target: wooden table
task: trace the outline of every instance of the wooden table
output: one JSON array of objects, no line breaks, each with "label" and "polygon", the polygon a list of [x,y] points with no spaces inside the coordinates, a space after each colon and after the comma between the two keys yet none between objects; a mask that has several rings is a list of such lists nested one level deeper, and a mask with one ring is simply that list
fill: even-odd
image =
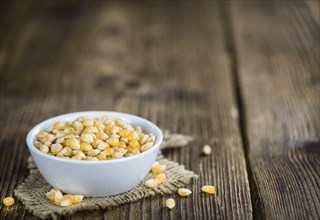
[{"label": "wooden table", "polygon": [[[103,110],[122,111],[142,116],[154,122],[164,129],[194,136],[194,142],[182,150],[166,150],[165,157],[183,164],[201,177],[190,186],[193,194],[185,200],[173,195],[178,205],[171,211],[164,207],[164,202],[168,195],[154,197],[105,211],[78,213],[65,219],[202,219],[320,219],[320,117],[319,26],[319,1],[291,1],[249,2],[231,1],[224,3],[217,1],[193,2],[128,2],[86,1],[82,2],[60,1],[1,1],[1,60],[1,105],[0,120],[1,128],[0,179],[1,199],[12,194],[14,189],[28,176],[27,164],[28,152],[25,142],[26,133],[35,124],[47,118],[64,113],[85,110]],[[1,207],[0,219],[34,219],[19,200],[12,208]],[[215,184],[218,195],[209,197],[202,194],[200,189],[203,184]],[[213,154],[208,157],[200,156],[204,144],[212,144]]]}]

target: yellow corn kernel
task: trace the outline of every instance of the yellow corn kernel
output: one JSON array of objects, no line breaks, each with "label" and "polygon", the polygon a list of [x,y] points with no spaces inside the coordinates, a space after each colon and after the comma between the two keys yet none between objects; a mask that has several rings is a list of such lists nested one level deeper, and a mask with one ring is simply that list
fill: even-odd
[{"label": "yellow corn kernel", "polygon": [[104,130],[109,132],[113,130],[114,126],[114,125],[115,124],[111,123],[107,125],[106,125],[104,129]]},{"label": "yellow corn kernel", "polygon": [[75,133],[75,129],[73,127],[69,127],[65,129],[62,131],[66,134],[71,135],[69,134],[74,134]]},{"label": "yellow corn kernel", "polygon": [[51,191],[46,193],[46,197],[51,201],[53,202],[55,198],[55,194],[57,193]]},{"label": "yellow corn kernel", "polygon": [[84,151],[88,151],[93,149],[92,145],[88,143],[84,142],[83,141],[80,145],[80,150]]},{"label": "yellow corn kernel", "polygon": [[115,138],[110,138],[109,137],[108,142],[111,146],[118,147],[120,144],[119,140]]},{"label": "yellow corn kernel", "polygon": [[214,186],[210,185],[206,185],[202,187],[201,190],[206,193],[209,194],[216,194],[216,188]]},{"label": "yellow corn kernel", "polygon": [[102,151],[98,149],[94,149],[89,151],[88,150],[87,155],[93,157],[97,155]]},{"label": "yellow corn kernel", "polygon": [[152,173],[156,174],[163,173],[165,171],[166,167],[165,165],[159,165],[155,166],[151,166],[153,167],[151,169]]},{"label": "yellow corn kernel", "polygon": [[94,137],[93,134],[89,133],[84,133],[86,132],[82,133],[80,137],[81,141],[88,143],[92,143],[94,141]]},{"label": "yellow corn kernel", "polygon": [[79,203],[83,200],[83,196],[81,195],[72,195],[71,198],[73,204],[78,204]]},{"label": "yellow corn kernel", "polygon": [[118,152],[119,152],[123,155],[126,154],[128,150],[127,150],[123,148],[119,148],[115,151]]},{"label": "yellow corn kernel", "polygon": [[140,146],[138,142],[139,141],[133,140],[135,141],[130,141],[129,144],[132,148],[140,148]]},{"label": "yellow corn kernel", "polygon": [[84,127],[82,123],[79,121],[74,121],[73,124],[72,124],[75,129],[78,130],[82,131]]},{"label": "yellow corn kernel", "polygon": [[85,127],[94,126],[94,120],[92,119],[86,119],[82,121],[82,123]]},{"label": "yellow corn kernel", "polygon": [[129,140],[131,141],[135,141],[139,140],[139,137],[136,133],[132,132],[128,137]]},{"label": "yellow corn kernel", "polygon": [[143,135],[139,140],[140,145],[144,145],[147,141],[149,137],[148,135]]},{"label": "yellow corn kernel", "polygon": [[126,157],[130,157],[135,155],[131,153],[127,153],[123,156]]},{"label": "yellow corn kernel", "polygon": [[171,208],[175,207],[175,201],[171,198],[170,198],[166,200],[166,207],[168,207],[169,209],[173,209]]},{"label": "yellow corn kernel", "polygon": [[149,149],[153,146],[153,143],[151,142],[149,142],[141,146],[140,150],[143,152]]},{"label": "yellow corn kernel", "polygon": [[110,148],[106,148],[104,151],[108,157],[109,156],[111,155],[115,152],[114,149]]},{"label": "yellow corn kernel", "polygon": [[67,140],[66,141],[66,146],[67,146],[75,150],[78,149],[80,149],[80,145],[79,140],[78,140],[75,138],[71,138]]},{"label": "yellow corn kernel", "polygon": [[166,182],[167,180],[167,178],[165,174],[161,173],[157,175],[155,179],[161,184],[162,183]]},{"label": "yellow corn kernel", "polygon": [[123,149],[127,148],[127,146],[125,142],[121,141],[120,140],[119,148],[125,148]]},{"label": "yellow corn kernel", "polygon": [[40,149],[40,146],[43,144],[41,142],[37,141],[36,142],[35,140],[34,145],[37,149]]},{"label": "yellow corn kernel", "polygon": [[205,145],[202,150],[203,154],[208,155],[210,155],[212,152],[212,150],[210,146],[209,145]]},{"label": "yellow corn kernel", "polygon": [[94,147],[92,148],[97,148],[99,144],[103,142],[103,141],[99,139],[96,139],[90,144]]},{"label": "yellow corn kernel", "polygon": [[156,139],[154,135],[151,135],[151,137],[150,135],[147,141],[147,142],[151,142],[154,143]]},{"label": "yellow corn kernel", "polygon": [[97,148],[101,150],[105,150],[106,148],[110,147],[108,143],[102,142],[98,144]]},{"label": "yellow corn kernel", "polygon": [[94,123],[94,127],[98,129],[99,130],[104,130],[105,126],[102,122],[98,121],[95,121]]},{"label": "yellow corn kernel", "polygon": [[41,151],[45,153],[48,153],[49,151],[49,147],[46,145],[41,145],[39,149]]},{"label": "yellow corn kernel", "polygon": [[93,134],[98,133],[98,129],[96,127],[90,126],[88,127],[86,127],[83,132],[88,133],[92,133]]},{"label": "yellow corn kernel", "polygon": [[52,128],[54,130],[58,130],[62,129],[65,125],[63,122],[58,122],[54,124]]},{"label": "yellow corn kernel", "polygon": [[71,196],[67,195],[63,197],[60,202],[60,206],[67,207],[67,206],[71,206],[72,205],[72,201]]},{"label": "yellow corn kernel", "polygon": [[135,128],[135,132],[138,136],[139,135],[142,133],[142,128],[138,126]]},{"label": "yellow corn kernel", "polygon": [[98,160],[106,160],[107,158],[106,152],[104,151],[103,151],[97,156]]},{"label": "yellow corn kernel", "polygon": [[47,135],[39,140],[41,140],[41,142],[46,143],[47,142],[51,143],[52,141],[56,139],[54,135],[50,134]]},{"label": "yellow corn kernel", "polygon": [[7,197],[3,199],[3,204],[8,207],[13,205],[15,201],[13,197]]},{"label": "yellow corn kernel", "polygon": [[107,140],[108,136],[107,134],[102,131],[101,131],[97,133],[96,136],[98,138],[104,141]]},{"label": "yellow corn kernel", "polygon": [[123,157],[123,154],[120,152],[116,152],[112,154],[112,159],[119,159]]},{"label": "yellow corn kernel", "polygon": [[130,136],[131,132],[130,130],[126,129],[121,129],[123,130],[119,130],[118,133],[120,136],[120,137],[124,138],[128,138]]},{"label": "yellow corn kernel", "polygon": [[85,156],[86,156],[84,152],[80,150],[73,150],[72,153],[74,156],[77,155],[82,156],[80,157],[85,158]]},{"label": "yellow corn kernel", "polygon": [[37,135],[38,139],[42,139],[43,138],[47,135],[48,135],[48,133],[44,131],[40,131]]},{"label": "yellow corn kernel", "polygon": [[50,150],[53,155],[57,155],[63,148],[64,147],[60,144],[52,144],[50,148]]},{"label": "yellow corn kernel", "polygon": [[70,157],[72,154],[72,149],[69,147],[65,147],[59,152],[63,154],[63,156],[65,156]]},{"label": "yellow corn kernel", "polygon": [[63,197],[62,193],[57,193],[55,194],[54,203],[56,205],[60,205],[61,201],[63,198]]},{"label": "yellow corn kernel", "polygon": [[132,149],[131,152],[132,154],[136,155],[140,153],[140,150],[136,148],[134,149]]},{"label": "yellow corn kernel", "polygon": [[76,156],[72,156],[71,159],[76,160],[80,160],[85,159],[83,157],[79,155],[74,155]]},{"label": "yellow corn kernel", "polygon": [[178,192],[179,195],[184,197],[189,195],[193,192],[192,191],[186,188],[180,188],[179,187]]},{"label": "yellow corn kernel", "polygon": [[153,179],[149,179],[145,182],[145,186],[152,189],[157,187],[159,183],[158,182],[157,180]]}]

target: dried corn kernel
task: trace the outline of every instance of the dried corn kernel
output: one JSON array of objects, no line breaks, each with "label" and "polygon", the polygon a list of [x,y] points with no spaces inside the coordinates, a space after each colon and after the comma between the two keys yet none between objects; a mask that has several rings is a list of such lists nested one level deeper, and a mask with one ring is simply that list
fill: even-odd
[{"label": "dried corn kernel", "polygon": [[209,145],[205,145],[202,150],[203,154],[208,155],[210,155],[212,152],[212,150],[210,146]]},{"label": "dried corn kernel", "polygon": [[108,142],[111,146],[118,147],[120,144],[119,140],[118,140],[115,138],[110,138],[109,137]]},{"label": "dried corn kernel", "polygon": [[117,133],[121,136],[119,137],[128,138],[131,133],[132,132],[126,129],[123,129],[121,130]]},{"label": "dried corn kernel", "polygon": [[88,157],[89,156],[92,156],[93,157],[97,155],[102,151],[98,149],[94,149],[87,152]]},{"label": "dried corn kernel", "polygon": [[63,148],[64,147],[60,144],[52,144],[50,150],[53,155],[57,155]]},{"label": "dried corn kernel", "polygon": [[109,144],[105,143],[106,142],[102,142],[98,144],[97,148],[101,150],[105,150],[108,146],[109,148]]},{"label": "dried corn kernel", "polygon": [[170,198],[166,200],[166,205],[169,209],[173,209],[171,208],[175,207],[175,201],[171,198]]},{"label": "dried corn kernel", "polygon": [[69,147],[65,147],[59,152],[61,153],[65,156],[69,157],[70,156],[72,155],[72,149]]},{"label": "dried corn kernel", "polygon": [[74,121],[72,125],[73,125],[73,127],[77,130],[83,130],[84,126],[83,125],[80,121]]},{"label": "dried corn kernel", "polygon": [[71,159],[76,160],[80,160],[85,159],[83,157],[79,155],[74,155],[76,156],[72,156]]},{"label": "dried corn kernel", "polygon": [[106,160],[107,158],[106,152],[104,151],[100,153],[97,157],[98,160]]},{"label": "dried corn kernel", "polygon": [[81,195],[72,195],[71,198],[73,204],[78,204],[79,203],[83,200],[83,196]]},{"label": "dried corn kernel", "polygon": [[149,149],[153,146],[153,143],[151,142],[149,142],[141,146],[140,150],[143,152]]},{"label": "dried corn kernel", "polygon": [[15,201],[13,197],[7,197],[3,199],[3,204],[8,207],[13,205]]},{"label": "dried corn kernel", "polygon": [[135,141],[130,141],[129,144],[132,148],[139,148],[140,147],[140,143],[139,145],[138,141],[134,140]]},{"label": "dried corn kernel", "polygon": [[69,196],[65,196],[61,199],[60,204],[60,206],[67,207],[67,206],[71,206],[72,204],[72,200]]},{"label": "dried corn kernel", "polygon": [[71,138],[67,140],[66,141],[66,146],[67,146],[73,149],[80,149],[80,145],[79,141],[75,138]]},{"label": "dried corn kernel", "polygon": [[82,133],[82,135],[80,137],[81,141],[88,143],[92,143],[94,140],[94,136],[92,134],[88,133]]},{"label": "dried corn kernel", "polygon": [[45,153],[48,153],[49,151],[49,147],[46,145],[41,145],[39,149],[41,151]]},{"label": "dried corn kernel", "polygon": [[86,119],[82,121],[82,124],[86,127],[93,126],[94,124],[94,123],[93,119]]},{"label": "dried corn kernel", "polygon": [[44,138],[47,134],[48,136],[48,133],[44,131],[40,131],[37,135],[37,136],[39,139]]},{"label": "dried corn kernel", "polygon": [[52,128],[54,130],[58,130],[62,129],[65,125],[65,124],[61,122],[58,122],[54,124]]},{"label": "dried corn kernel", "polygon": [[80,150],[84,151],[88,151],[93,149],[92,145],[88,143],[82,142],[80,145]]},{"label": "dried corn kernel", "polygon": [[157,187],[159,184],[157,180],[153,179],[149,179],[145,182],[145,186],[152,189]]},{"label": "dried corn kernel", "polygon": [[155,179],[161,184],[162,183],[166,182],[167,180],[167,178],[165,174],[161,173],[157,175]]},{"label": "dried corn kernel", "polygon": [[179,187],[178,192],[179,195],[184,197],[189,195],[193,192],[192,191],[186,188],[180,188]]},{"label": "dried corn kernel", "polygon": [[216,194],[216,188],[214,186],[210,185],[206,185],[202,187],[201,190],[206,193],[211,194]]},{"label": "dried corn kernel", "polygon": [[55,198],[55,194],[57,193],[51,191],[46,193],[46,197],[52,202],[53,202]]},{"label": "dried corn kernel", "polygon": [[153,172],[151,173],[157,174],[161,173],[165,171],[166,167],[165,165],[155,165],[157,166],[152,166],[151,171]]},{"label": "dried corn kernel", "polygon": [[105,149],[104,151],[108,157],[109,156],[112,155],[115,151],[113,150],[115,149],[109,148]]}]

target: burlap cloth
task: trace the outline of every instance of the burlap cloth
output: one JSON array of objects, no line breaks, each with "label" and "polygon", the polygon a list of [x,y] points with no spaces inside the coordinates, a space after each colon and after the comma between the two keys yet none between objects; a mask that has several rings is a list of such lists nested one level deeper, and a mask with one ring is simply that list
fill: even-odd
[{"label": "burlap cloth", "polygon": [[[160,164],[167,166],[165,173],[167,177],[167,182],[162,184],[155,189],[146,188],[144,185],[145,180],[152,178],[156,175],[149,173],[141,184],[128,192],[113,196],[89,198],[89,197],[84,198],[81,203],[67,207],[60,207],[53,204],[46,198],[45,193],[51,190],[52,188],[42,177],[35,165],[31,157],[28,159],[28,166],[30,173],[23,183],[18,186],[14,193],[17,198],[21,200],[27,210],[37,217],[44,219],[50,217],[54,219],[59,218],[60,216],[73,214],[78,211],[103,209],[137,201],[137,200],[159,194],[170,194],[176,192],[178,188],[183,187],[190,183],[191,179],[199,177],[193,172],[185,169],[184,166],[164,158],[160,153],[157,160]],[[164,141],[161,146],[161,149],[167,148],[180,147],[184,146],[193,139],[188,136],[176,134],[170,134],[166,132],[164,136]]]}]

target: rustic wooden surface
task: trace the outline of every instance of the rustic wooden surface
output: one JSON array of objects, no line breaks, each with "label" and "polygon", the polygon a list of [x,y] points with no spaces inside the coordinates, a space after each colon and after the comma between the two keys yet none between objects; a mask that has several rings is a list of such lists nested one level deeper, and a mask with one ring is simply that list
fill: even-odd
[{"label": "rustic wooden surface", "polygon": [[[61,219],[287,219],[320,219],[320,125],[319,20],[318,1],[301,2],[229,2],[225,4],[217,1],[195,2],[115,2],[99,1],[93,2],[31,1],[7,2],[1,1],[0,6],[1,38],[0,53],[1,76],[0,95],[0,178],[1,200],[12,193],[28,174],[26,166],[29,153],[25,144],[26,133],[35,124],[54,115],[81,110],[107,110],[122,111],[142,116],[171,131],[192,135],[196,140],[184,149],[165,151],[165,156],[186,166],[201,176],[190,187],[194,193],[189,197],[181,200],[177,195],[170,195],[177,200],[177,207],[170,211],[163,206],[168,195],[145,199],[135,203],[104,211],[82,212]],[[1,206],[0,219],[35,219],[18,200],[12,208]],[[201,185],[210,183],[217,186],[217,196],[205,196],[200,191]],[[213,146],[213,154],[209,157],[201,157],[201,147],[208,142]]]}]

